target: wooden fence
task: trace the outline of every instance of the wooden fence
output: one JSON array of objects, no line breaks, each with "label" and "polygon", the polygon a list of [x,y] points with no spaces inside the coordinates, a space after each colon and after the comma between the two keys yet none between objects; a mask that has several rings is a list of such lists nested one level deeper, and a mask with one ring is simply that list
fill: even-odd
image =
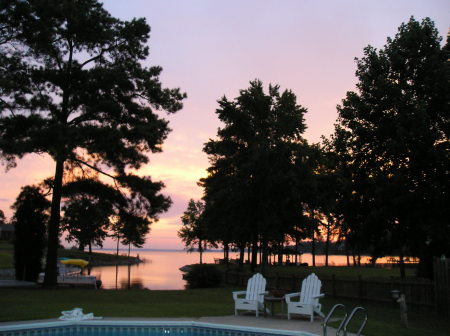
[{"label": "wooden fence", "polygon": [[[384,302],[393,302],[390,290],[397,289],[405,294],[407,304],[411,310],[419,310],[424,308],[433,309],[436,307],[436,294],[434,281],[422,279],[406,279],[395,278],[374,280],[370,279],[366,279],[360,276],[355,278],[339,278],[333,275],[331,276],[321,276],[322,286],[322,292],[329,296],[340,298],[348,298]],[[280,289],[289,292],[299,292],[303,278],[297,275],[285,276],[278,275],[272,276],[266,276],[268,288]],[[225,283],[238,286],[245,286],[250,274],[241,272],[229,271],[225,273]]]},{"label": "wooden fence", "polygon": [[434,269],[435,289],[436,305],[437,309],[443,316],[448,317],[450,316],[450,260],[442,260],[436,258],[434,261]]}]

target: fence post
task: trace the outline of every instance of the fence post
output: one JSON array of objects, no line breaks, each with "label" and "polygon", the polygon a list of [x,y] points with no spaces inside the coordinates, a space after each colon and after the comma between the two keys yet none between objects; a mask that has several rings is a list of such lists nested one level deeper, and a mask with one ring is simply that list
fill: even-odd
[{"label": "fence post", "polygon": [[359,289],[359,299],[362,300],[363,300],[363,283],[362,276],[360,275],[358,275]]},{"label": "fence post", "polygon": [[448,317],[450,311],[449,307],[450,303],[450,277],[449,273],[450,264],[449,260],[445,259],[441,260],[435,257],[434,262],[434,275],[435,295],[435,299],[436,307],[439,313],[444,316]]},{"label": "fence post", "polygon": [[335,274],[332,274],[332,294],[335,299],[336,297],[336,281]]}]

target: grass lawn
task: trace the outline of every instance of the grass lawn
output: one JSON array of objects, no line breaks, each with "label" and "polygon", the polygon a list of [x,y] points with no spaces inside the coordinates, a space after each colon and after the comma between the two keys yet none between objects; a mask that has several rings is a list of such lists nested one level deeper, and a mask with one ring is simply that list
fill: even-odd
[{"label": "grass lawn", "polygon": [[[81,289],[0,289],[0,321],[9,321],[54,318],[60,316],[61,311],[81,307],[86,312],[93,312],[96,316],[115,317],[193,317],[231,315],[234,310],[231,292],[237,288],[224,287],[213,289],[177,290],[166,291],[144,290],[103,290]],[[325,315],[335,303],[344,303],[349,311],[358,306],[363,306],[368,310],[369,320],[363,335],[384,336],[388,335],[403,336],[449,336],[450,321],[440,317],[433,312],[408,311],[408,316],[411,328],[406,329],[400,326],[399,308],[397,304],[391,303],[382,303],[325,297],[321,301]],[[338,277],[354,277],[361,274],[364,278],[384,278],[399,275],[398,269],[389,269],[362,267],[307,267],[275,266],[267,269],[267,276],[277,274],[284,275],[288,274],[305,275],[314,272],[319,276],[328,276],[334,274]],[[0,268],[12,268],[12,244],[0,243]],[[75,250],[60,250],[58,255],[73,258],[88,258],[88,254]],[[94,257],[106,261],[111,260],[115,261],[115,255],[95,253]],[[357,331],[361,322],[356,319],[350,326],[350,331]],[[409,275],[413,275],[414,270],[408,269]]]},{"label": "grass lawn", "polygon": [[[449,336],[450,322],[439,316],[433,311],[417,311],[419,310],[408,311],[409,328],[407,329],[401,326],[400,321],[400,313],[398,304],[390,303],[383,303],[346,299],[336,298],[338,299],[327,298],[321,299],[324,313],[328,313],[334,304],[341,303],[347,307],[348,313],[357,306],[361,306],[367,309],[368,313],[368,323],[363,332],[364,335],[383,336]],[[363,316],[364,315],[360,314],[355,316],[355,320],[350,323],[350,331],[356,332],[361,325]],[[330,324],[336,328],[340,323]]]},{"label": "grass lawn", "polygon": [[102,290],[80,289],[0,289],[0,303],[2,307],[0,311],[0,321],[24,320],[48,318],[59,317],[62,310],[67,310],[77,307],[82,307],[84,312],[92,312],[97,316],[118,317],[195,317],[229,315],[233,313],[233,301],[231,293],[232,289],[219,288],[218,289],[176,290],[161,291],[143,290]]},{"label": "grass lawn", "polygon": [[[55,290],[39,289],[0,289],[0,321],[26,320],[58,317],[61,311],[79,307],[83,308],[84,312],[93,312],[96,316],[115,317],[191,317],[233,315],[233,302],[231,292],[237,288],[223,287],[214,289],[202,289],[174,291],[134,290],[102,290],[80,289],[59,289]],[[450,322],[438,317],[435,313],[413,311],[407,312],[411,328],[405,329],[400,326],[398,306],[393,304],[384,304],[341,299],[325,298],[321,300],[323,304],[323,310],[326,314],[335,303],[344,303],[349,310],[360,305],[366,308],[369,314],[369,321],[363,335],[384,336],[388,335],[403,336],[447,336],[450,329]],[[355,330],[360,326],[356,321],[351,329]]]},{"label": "grass lawn", "polygon": [[3,242],[0,242],[0,269],[13,268],[13,245],[9,243],[5,242],[1,241]]}]

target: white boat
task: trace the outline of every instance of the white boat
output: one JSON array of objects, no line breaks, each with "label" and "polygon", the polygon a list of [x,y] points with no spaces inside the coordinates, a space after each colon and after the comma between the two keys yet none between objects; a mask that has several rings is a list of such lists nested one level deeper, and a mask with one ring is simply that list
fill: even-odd
[{"label": "white boat", "polygon": [[[81,275],[81,268],[75,267],[71,265],[66,265],[58,262],[58,270],[57,281],[58,285],[79,286],[92,286],[95,288],[101,288],[101,281],[97,280],[96,276],[90,275]],[[41,284],[44,281],[45,273],[40,273],[38,278],[37,283]]]}]

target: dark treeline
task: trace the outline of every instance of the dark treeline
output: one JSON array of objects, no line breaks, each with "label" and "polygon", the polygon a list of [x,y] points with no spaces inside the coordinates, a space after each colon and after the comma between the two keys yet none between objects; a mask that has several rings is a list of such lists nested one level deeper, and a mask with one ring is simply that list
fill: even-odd
[{"label": "dark treeline", "polygon": [[405,275],[405,256],[419,257],[418,276],[431,278],[433,257],[450,256],[449,181],[450,44],[441,45],[442,40],[432,21],[427,18],[420,22],[411,17],[409,22],[402,24],[394,38],[389,38],[383,49],[378,50],[370,46],[364,48],[364,56],[356,60],[358,81],[355,92],[348,92],[340,105],[334,134],[320,144],[309,144],[302,136],[305,129],[304,115],[308,110],[298,104],[295,95],[289,90],[280,93],[279,87],[270,85],[267,94],[261,82],[256,79],[233,100],[223,97],[216,112],[223,125],[218,131],[216,138],[206,143],[203,149],[210,159],[209,175],[198,182],[204,189],[203,201],[191,201],[184,215],[181,238],[190,245],[203,249],[209,245],[223,247],[226,260],[229,249],[239,250],[241,265],[247,252],[253,270],[261,259],[263,269],[269,263],[269,255],[281,255],[286,246],[309,245],[311,254],[319,253],[317,241],[321,240],[320,253],[330,254],[336,240],[347,255],[358,256],[369,254],[373,261],[385,255],[399,255],[401,276]]}]

